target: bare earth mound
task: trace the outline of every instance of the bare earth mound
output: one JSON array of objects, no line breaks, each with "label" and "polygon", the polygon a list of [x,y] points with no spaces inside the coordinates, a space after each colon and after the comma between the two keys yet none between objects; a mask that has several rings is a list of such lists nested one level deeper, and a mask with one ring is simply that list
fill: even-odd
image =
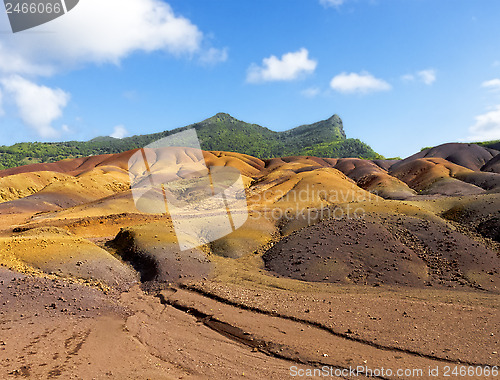
[{"label": "bare earth mound", "polygon": [[450,143],[431,148],[426,149],[402,161],[401,164],[421,158],[442,158],[450,162],[467,168],[476,171],[480,170],[483,166],[500,153],[500,151],[494,149],[488,148],[473,144]]},{"label": "bare earth mound", "polygon": [[[180,250],[170,217],[163,213],[144,213],[135,208],[129,181],[127,162],[135,151],[14,168],[0,172],[0,330],[0,378],[219,379],[291,379],[291,367],[309,370],[331,368],[331,378],[350,378],[349,368],[359,368],[356,378],[370,378],[370,369],[429,368],[493,366],[498,364],[500,313],[500,175],[497,169],[499,152],[469,144],[446,144],[401,160],[364,160],[357,158],[284,157],[267,160],[230,152],[203,152],[206,166],[231,166],[241,171],[248,209],[243,206],[234,212],[249,214],[245,223],[230,234],[193,249]],[[150,165],[154,174],[182,180],[187,179],[194,161],[186,148],[176,153],[174,166]],[[189,222],[191,236],[200,238],[213,220],[201,211],[182,216]],[[381,378],[401,379],[395,373]]]}]

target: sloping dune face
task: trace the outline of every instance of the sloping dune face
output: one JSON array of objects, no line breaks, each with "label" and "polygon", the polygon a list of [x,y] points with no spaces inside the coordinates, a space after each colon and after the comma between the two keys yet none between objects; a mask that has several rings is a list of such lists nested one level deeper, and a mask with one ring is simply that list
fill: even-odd
[{"label": "sloping dune face", "polygon": [[26,197],[35,193],[43,189],[52,183],[66,180],[70,177],[69,175],[55,172],[45,171],[37,171],[35,172],[31,172],[20,174],[12,174],[12,175],[0,178],[0,202],[4,202]]},{"label": "sloping dune face", "polygon": [[211,262],[200,249],[193,249],[182,252],[179,248],[173,228],[171,223],[153,223],[122,229],[111,243],[117,250],[124,260],[129,261],[141,274],[141,281],[176,282],[183,279],[200,279],[208,277],[211,270]]},{"label": "sloping dune face", "polygon": [[[150,278],[173,281],[179,276],[190,278],[189,271],[194,270],[193,278],[208,277],[215,267],[208,255],[237,260],[255,252],[263,253],[269,246],[279,243],[265,255],[266,266],[280,275],[301,280],[335,282],[418,286],[439,283],[430,279],[432,270],[421,254],[406,245],[391,226],[394,218],[377,219],[377,214],[386,212],[389,200],[405,200],[418,203],[427,196],[477,196],[476,204],[500,189],[499,173],[479,171],[489,161],[494,162],[495,150],[451,144],[428,152],[422,152],[403,161],[378,160],[374,161],[351,158],[284,157],[266,160],[231,152],[205,152],[194,160],[189,148],[163,152],[151,160],[149,171],[161,179],[181,181],[192,178],[192,165],[198,166],[203,161],[204,167],[233,167],[241,174],[246,194],[247,218],[239,229],[190,253],[185,265],[191,269],[182,270],[183,264],[177,265],[182,254],[176,247],[177,239],[169,214],[162,211],[147,212],[137,209],[130,188],[128,161],[136,151],[71,160],[49,164],[25,166],[0,172],[0,213],[10,217],[1,219],[0,228],[4,246],[11,252],[5,262],[16,262],[44,273],[59,272],[66,276],[86,278],[81,270],[59,268],[61,261],[56,249],[45,249],[43,265],[22,253],[36,246],[45,235],[43,227],[58,228],[75,236],[90,239],[82,252],[114,252],[141,269],[140,261],[156,263],[158,274]],[[335,231],[340,232],[336,242],[325,244],[319,242],[312,248],[305,248],[310,242],[307,237],[301,237],[305,245],[282,237],[302,231],[326,220],[336,220]],[[496,237],[495,233],[487,232],[490,225],[496,226],[497,215],[485,215],[472,226],[468,219],[462,223],[485,237]],[[201,211],[191,222],[192,236],[195,240],[205,233],[203,225],[215,222]],[[277,252],[289,252],[294,247],[295,252],[325,252],[314,258],[280,256]],[[475,287],[472,277],[483,279],[483,266],[474,271],[461,270],[462,275],[473,273],[467,283]],[[68,252],[84,244],[73,237],[63,237]],[[353,251],[341,250],[341,239],[354,239]],[[391,256],[404,270],[390,271]],[[291,263],[306,260],[315,265],[293,267]],[[29,238],[14,234],[13,230],[34,232]],[[430,156],[448,156],[471,167],[461,166],[444,158]],[[349,232],[367,229],[363,236],[351,236]],[[369,224],[360,224],[352,220],[364,220],[371,213]],[[399,213],[397,203],[389,203],[393,213]],[[367,240],[369,236],[379,236],[376,245]],[[383,271],[374,269],[379,262],[385,265]],[[95,271],[95,279],[102,280],[103,275]],[[417,217],[425,219],[431,214],[427,212]],[[102,245],[118,236],[112,245]],[[61,236],[48,239],[61,241]],[[167,271],[173,265],[179,269]],[[447,211],[443,206],[439,212]]]},{"label": "sloping dune face", "polygon": [[213,151],[211,152],[203,152],[204,158],[207,166],[230,166],[234,167],[240,171],[242,175],[251,178],[259,175],[261,171],[265,168],[265,163],[264,161],[254,157],[242,154],[227,152]]},{"label": "sloping dune face", "polygon": [[278,199],[283,202],[289,201],[293,202],[300,197],[302,202],[306,199],[310,201],[310,205],[316,207],[322,204],[335,204],[362,200],[370,198],[376,199],[377,195],[391,199],[404,198],[415,195],[415,192],[404,183],[393,177],[389,176],[385,170],[371,161],[356,159],[324,159],[312,157],[289,157],[269,160],[262,175],[255,184],[255,191],[274,192],[274,198],[260,195],[255,198],[269,202]]},{"label": "sloping dune face", "polygon": [[357,159],[339,159],[335,167],[351,178],[355,180],[358,185],[364,189],[377,194],[386,199],[404,199],[412,196],[417,193],[404,182],[395,177],[390,175],[384,167],[372,161]]},{"label": "sloping dune face", "polygon": [[[168,275],[162,275],[165,268],[176,261],[174,256],[169,259],[162,250],[178,254],[178,249],[175,234],[166,232],[171,224],[169,217],[161,214],[149,214],[140,212],[135,206],[130,190],[128,167],[130,158],[136,151],[121,154],[97,156],[47,164],[35,164],[0,172],[0,213],[10,218],[1,218],[0,228],[4,237],[0,246],[6,253],[2,258],[2,264],[12,269],[93,280],[115,285],[119,282],[110,274],[124,270],[115,270],[118,261],[101,247],[94,244],[95,239],[109,239],[119,233],[120,229],[150,221],[161,220],[161,224],[154,231],[166,230],[159,234],[164,244],[161,248],[150,242],[141,245],[143,250],[152,252],[151,256],[140,254],[141,260],[152,261],[151,257],[162,257],[158,260],[161,269],[157,279],[179,280],[178,275],[189,277],[189,270],[183,269],[184,262],[178,263],[178,270]],[[220,152],[202,152],[207,167],[235,167],[241,174],[247,188],[265,166],[265,162],[256,158],[240,154]],[[189,165],[193,163],[190,151],[175,151],[175,157],[158,157],[159,162],[166,159],[175,162],[175,166],[152,165],[152,170],[155,175],[175,177],[178,181],[190,176]],[[227,255],[242,255],[237,250],[241,245],[219,244],[218,252],[228,251]],[[46,234],[45,225],[65,231],[73,236]],[[205,260],[202,252],[194,252],[192,262],[199,263]],[[121,236],[133,236],[133,241],[144,242],[136,233],[124,231]],[[103,254],[109,258],[110,263],[97,264]],[[255,232],[262,235],[265,243],[269,240],[269,232]],[[30,231],[29,237],[13,232],[13,228],[17,231]],[[132,261],[131,251],[125,249],[122,253]],[[83,241],[74,239],[79,235],[92,239]],[[196,269],[197,273],[207,274],[207,269],[202,268]],[[260,245],[261,240],[256,244],[249,244],[257,249]],[[118,278],[126,278],[126,274],[117,274]],[[103,271],[98,270],[102,265]],[[264,228],[260,225],[259,231]]]},{"label": "sloping dune face", "polygon": [[482,169],[483,171],[487,172],[500,173],[500,154],[498,154],[484,165]]},{"label": "sloping dune face", "polygon": [[[500,186],[496,152],[457,145],[469,155],[444,153],[442,148],[404,160],[365,160],[354,158],[283,157],[264,160],[241,154],[216,151],[193,155],[188,147],[154,156],[148,151],[149,167],[141,170],[155,176],[155,187],[144,199],[162,199],[164,210],[136,207],[128,163],[137,151],[18,168],[0,172],[0,292],[3,301],[0,328],[9,332],[0,338],[0,377],[88,378],[91,366],[97,378],[104,373],[111,378],[209,378],[246,377],[255,379],[287,377],[291,365],[316,368],[320,365],[335,368],[363,367],[422,368],[469,365],[479,369],[497,365],[500,281]],[[215,192],[207,191],[207,183],[190,190],[182,186],[196,178],[200,165],[215,172],[224,168],[239,175],[244,202],[237,208],[226,208],[218,215],[205,210]],[[164,202],[167,195],[197,199],[196,209],[179,215],[192,247],[181,247],[175,216]],[[209,231],[222,220],[231,226],[225,235],[213,238]],[[232,216],[247,218],[237,227]],[[183,371],[166,371],[166,363]],[[120,368],[125,356],[130,367]],[[147,371],[133,373],[131,366]],[[232,185],[224,182],[216,190]]]},{"label": "sloping dune face", "polygon": [[263,257],[267,268],[277,274],[297,279],[348,284],[380,285],[385,284],[418,287],[474,288],[497,291],[500,289],[500,259],[494,250],[476,246],[475,241],[452,230],[443,222],[423,220],[407,216],[390,215],[380,218],[373,215],[369,215],[362,219],[331,219],[303,229],[287,237],[267,251]]},{"label": "sloping dune face", "polygon": [[500,176],[492,173],[487,173],[471,170],[440,158],[421,158],[413,160],[399,163],[391,167],[389,174],[405,182],[413,189],[424,194],[459,195],[466,195],[483,193],[487,190],[498,190],[500,187]]},{"label": "sloping dune face", "polygon": [[65,160],[53,163],[33,164],[7,169],[0,172],[0,177],[5,177],[17,174],[36,172],[45,171],[61,173],[72,175],[77,175],[86,171],[92,170],[98,167],[109,167],[115,170],[120,169],[126,171],[128,160],[135,150],[117,154],[109,154],[87,157]]},{"label": "sloping dune face", "polygon": [[402,161],[402,163],[422,158],[442,158],[450,162],[467,168],[476,171],[481,170],[483,166],[500,153],[498,150],[483,147],[478,145],[472,144],[448,143],[432,148],[426,149]]},{"label": "sloping dune face", "polygon": [[135,272],[107,252],[88,241],[74,236],[64,229],[54,228],[38,228],[23,233],[17,234],[10,238],[0,238],[0,264],[4,266],[33,273],[40,271],[49,274],[72,278],[78,278],[90,281],[97,281],[109,286],[126,288],[137,281],[137,276]]},{"label": "sloping dune face", "polygon": [[[412,188],[420,192],[433,193],[433,189],[438,185],[440,181],[446,180],[454,192],[456,187],[470,187],[460,181],[455,179],[456,175],[461,174],[472,173],[472,170],[451,163],[441,158],[423,158],[399,163],[396,167],[391,169],[390,173],[395,177],[399,178],[406,183]],[[474,189],[479,193],[483,189]]]}]

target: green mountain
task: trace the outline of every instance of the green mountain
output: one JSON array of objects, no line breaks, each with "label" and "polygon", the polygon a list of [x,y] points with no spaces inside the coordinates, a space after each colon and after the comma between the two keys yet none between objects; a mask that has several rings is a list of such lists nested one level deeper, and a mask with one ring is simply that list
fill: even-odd
[{"label": "green mountain", "polygon": [[202,149],[209,150],[230,151],[248,154],[263,159],[283,156],[302,155],[337,158],[346,157],[357,157],[369,159],[382,158],[366,144],[356,139],[347,139],[340,117],[335,115],[328,119],[309,125],[304,125],[282,132],[276,132],[256,124],[250,124],[236,119],[226,113],[220,113],[212,117],[192,125],[163,132],[145,135],[140,135],[119,139],[108,137],[98,137],[86,142],[73,141],[56,143],[19,143],[12,146],[0,146],[0,169],[8,168],[27,164],[45,162],[53,162],[65,159],[111,153],[118,153],[142,147],[156,140],[189,128],[195,128],[199,137]]}]

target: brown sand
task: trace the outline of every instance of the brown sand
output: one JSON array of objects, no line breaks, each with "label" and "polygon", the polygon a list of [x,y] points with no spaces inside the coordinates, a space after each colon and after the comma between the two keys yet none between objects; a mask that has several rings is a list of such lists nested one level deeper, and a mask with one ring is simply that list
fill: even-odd
[{"label": "brown sand", "polygon": [[[0,284],[0,378],[216,379],[220,378],[289,379],[291,366],[310,370],[328,366],[339,371],[350,367],[422,369],[467,366],[499,365],[499,296],[500,278],[499,237],[500,205],[497,174],[494,170],[495,151],[461,147],[453,154],[448,146],[401,161],[288,157],[265,160],[229,152],[204,152],[207,165],[234,166],[244,175],[251,218],[240,229],[217,241],[186,252],[179,252],[169,216],[158,214],[142,214],[135,209],[128,185],[127,162],[133,152],[33,165],[0,172]],[[347,212],[355,208],[363,211],[356,219]],[[402,378],[406,376],[386,375],[381,378]],[[341,212],[344,218],[327,219]],[[430,378],[426,372],[418,378]]]}]

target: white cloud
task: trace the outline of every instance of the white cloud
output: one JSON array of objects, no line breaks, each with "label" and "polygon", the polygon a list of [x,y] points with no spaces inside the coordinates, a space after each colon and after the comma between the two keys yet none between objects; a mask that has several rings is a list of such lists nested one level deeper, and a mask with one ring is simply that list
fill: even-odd
[{"label": "white cloud", "polygon": [[481,86],[492,90],[500,90],[500,79],[498,79],[496,78],[482,83]]},{"label": "white cloud", "polygon": [[425,69],[427,70],[422,70],[417,72],[413,74],[412,73],[401,76],[401,79],[405,82],[413,82],[417,80],[427,85],[431,85],[432,84],[436,81],[437,77],[436,70],[432,69]]},{"label": "white cloud", "polygon": [[490,111],[475,117],[476,121],[474,125],[469,128],[470,135],[467,140],[470,141],[482,141],[495,140],[500,139],[500,105],[497,105],[494,109]]},{"label": "white cloud", "polygon": [[[50,74],[59,69],[89,63],[118,63],[127,56],[138,51],[149,52],[161,50],[177,55],[185,54],[190,55],[203,53],[201,46],[204,36],[197,26],[186,18],[175,14],[170,5],[160,0],[86,0],[81,2],[75,8],[62,17],[34,29],[38,31],[48,31],[44,33],[23,33],[3,35],[0,44],[0,71],[6,73],[29,74]],[[9,30],[6,17],[0,17],[0,29]]]},{"label": "white cloud", "polygon": [[418,72],[417,75],[422,82],[427,85],[430,85],[436,81],[436,71],[433,69],[426,69],[428,70],[423,70]]},{"label": "white cloud", "polygon": [[70,95],[62,90],[38,85],[23,78],[17,75],[14,75],[1,80],[5,90],[12,98],[18,109],[19,114],[23,122],[28,126],[32,128],[43,138],[53,138],[58,136],[59,132],[50,125],[62,115],[62,111],[69,101]]},{"label": "white cloud", "polygon": [[213,48],[209,48],[206,52],[202,53],[200,57],[200,61],[201,63],[210,65],[218,63],[225,62],[228,58],[228,50],[227,48],[221,49]]},{"label": "white cloud", "polygon": [[346,1],[344,0],[320,0],[320,4],[324,6],[325,7],[338,7],[344,3]]},{"label": "white cloud", "polygon": [[[54,73],[54,68],[46,64],[35,63],[30,62],[28,58],[23,56],[21,52],[17,51],[15,47],[8,48],[8,47],[2,45],[2,41],[0,41],[0,73],[9,74],[36,75],[50,75]],[[0,27],[2,24],[0,21]]]},{"label": "white cloud", "polygon": [[[30,33],[3,34],[0,40],[0,81],[4,80],[17,95],[15,102],[18,106],[20,115],[24,122],[37,130],[42,137],[52,137],[57,135],[57,131],[50,125],[60,114],[68,99],[67,94],[60,90],[55,90],[29,82],[13,75],[17,75],[25,77],[50,76],[60,72],[82,67],[87,64],[100,64],[104,63],[119,64],[123,59],[136,52],[144,52],[163,51],[176,56],[197,57],[217,63],[227,59],[227,50],[220,51],[207,45],[205,35],[188,19],[174,13],[170,5],[162,0],[85,0],[65,15],[36,28]],[[35,103],[31,108],[24,101],[29,91],[52,95],[45,99],[34,99]],[[7,16],[0,14],[0,30],[10,30]],[[52,106],[42,113],[44,101]]]},{"label": "white cloud", "polygon": [[247,82],[252,83],[257,83],[269,81],[288,81],[297,79],[302,75],[313,73],[317,66],[317,61],[308,58],[309,53],[307,49],[303,48],[298,51],[284,54],[280,59],[273,55],[268,58],[264,58],[261,67],[253,63],[248,70],[247,77]]},{"label": "white cloud", "polygon": [[376,78],[367,72],[355,73],[347,73],[343,72],[332,79],[329,85],[336,91],[347,94],[354,93],[359,93],[364,94],[374,92],[391,90],[391,85],[384,80]]},{"label": "white cloud", "polygon": [[111,137],[119,139],[121,139],[129,135],[129,133],[126,128],[122,125],[119,125],[114,127],[114,131],[113,132],[110,136]]},{"label": "white cloud", "polygon": [[304,96],[309,98],[313,98],[319,95],[319,94],[321,90],[317,87],[312,87],[305,89],[300,93]]}]

